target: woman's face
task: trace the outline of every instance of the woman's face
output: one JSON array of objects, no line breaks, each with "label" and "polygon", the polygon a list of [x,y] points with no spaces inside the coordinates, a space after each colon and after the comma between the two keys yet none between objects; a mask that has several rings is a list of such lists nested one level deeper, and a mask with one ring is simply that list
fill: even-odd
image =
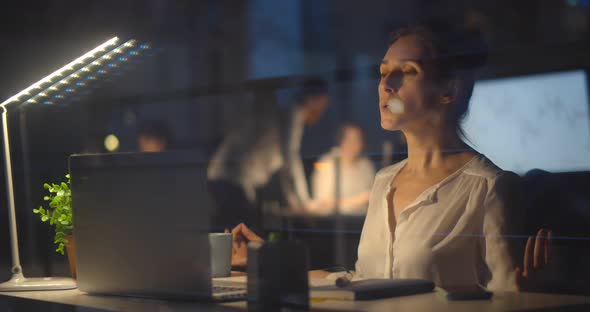
[{"label": "woman's face", "polygon": [[440,96],[433,78],[434,74],[434,66],[430,60],[429,52],[415,35],[408,35],[400,38],[389,47],[380,66],[381,77],[378,88],[381,123],[382,128],[386,130],[418,130],[428,125],[442,120],[443,108],[439,103]]},{"label": "woman's face", "polygon": [[346,127],[343,131],[342,140],[341,138],[340,147],[342,157],[353,159],[359,156],[361,153],[364,145],[362,132],[359,128],[355,127]]}]

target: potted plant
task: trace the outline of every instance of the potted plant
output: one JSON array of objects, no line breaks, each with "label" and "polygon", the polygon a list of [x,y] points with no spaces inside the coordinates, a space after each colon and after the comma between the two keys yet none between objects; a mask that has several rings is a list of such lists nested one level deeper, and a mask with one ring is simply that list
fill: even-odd
[{"label": "potted plant", "polygon": [[57,245],[56,252],[64,254],[64,246],[66,248],[70,269],[73,277],[76,278],[75,255],[75,249],[73,237],[72,211],[71,202],[71,192],[70,187],[71,181],[70,176],[69,173],[65,176],[67,180],[58,184],[52,183],[46,183],[42,186],[49,192],[49,195],[44,196],[44,200],[49,202],[47,210],[42,206],[33,210],[34,213],[40,215],[41,221],[46,222],[55,227],[55,232],[54,243]]}]

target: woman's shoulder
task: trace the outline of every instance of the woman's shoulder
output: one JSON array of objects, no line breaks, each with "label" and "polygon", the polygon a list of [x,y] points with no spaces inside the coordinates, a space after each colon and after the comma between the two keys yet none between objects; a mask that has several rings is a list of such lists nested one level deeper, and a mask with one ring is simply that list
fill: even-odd
[{"label": "woman's shoulder", "polygon": [[504,170],[499,167],[483,154],[477,154],[474,158],[469,166],[465,169],[464,173],[466,174],[480,177],[486,180],[490,186],[498,185],[512,185],[520,182],[520,176],[519,176],[513,172]]},{"label": "woman's shoulder", "polygon": [[504,174],[509,173],[509,171],[505,171],[498,166],[483,154],[476,154],[467,167],[464,171],[465,174],[480,176],[487,179],[495,179]]}]

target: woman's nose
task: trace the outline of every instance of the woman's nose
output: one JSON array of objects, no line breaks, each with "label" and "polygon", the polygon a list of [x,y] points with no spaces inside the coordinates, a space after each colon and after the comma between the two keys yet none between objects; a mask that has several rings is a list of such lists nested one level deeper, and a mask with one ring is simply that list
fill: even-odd
[{"label": "woman's nose", "polygon": [[388,93],[397,93],[401,87],[402,85],[402,77],[399,75],[390,75],[385,78],[384,85],[385,91]]}]

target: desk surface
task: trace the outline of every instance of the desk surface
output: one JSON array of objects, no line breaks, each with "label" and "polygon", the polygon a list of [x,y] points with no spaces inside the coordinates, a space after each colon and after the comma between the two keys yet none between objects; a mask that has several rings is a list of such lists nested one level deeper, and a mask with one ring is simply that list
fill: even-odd
[{"label": "desk surface", "polygon": [[[340,301],[336,300],[312,301],[312,310],[365,311],[475,311],[479,312],[492,311],[523,311],[555,308],[568,306],[567,311],[590,311],[590,297],[533,293],[496,293],[492,300],[472,301],[448,301],[437,291],[432,293],[370,301]],[[216,305],[192,302],[155,300],[109,296],[91,296],[76,290],[67,290],[65,291],[19,292],[0,292],[0,307],[7,304],[23,304],[15,298],[33,299],[36,303],[45,302],[66,304],[78,307],[84,307],[110,311],[195,311],[227,311],[244,310],[247,302],[235,302]],[[54,312],[58,309],[50,309]]]}]

